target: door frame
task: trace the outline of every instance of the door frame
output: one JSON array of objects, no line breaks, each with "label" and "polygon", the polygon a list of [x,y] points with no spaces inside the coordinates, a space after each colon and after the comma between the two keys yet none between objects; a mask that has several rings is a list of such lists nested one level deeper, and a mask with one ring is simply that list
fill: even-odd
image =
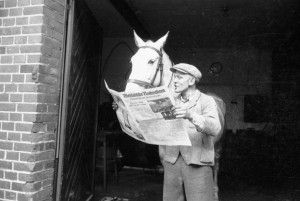
[{"label": "door frame", "polygon": [[67,114],[68,108],[69,82],[70,78],[71,58],[72,42],[73,38],[74,18],[74,8],[75,0],[67,0],[65,10],[65,21],[64,40],[64,45],[62,58],[60,92],[59,112],[58,119],[58,129],[56,143],[56,149],[55,158],[56,162],[54,184],[55,190],[54,188],[54,193],[53,197],[55,201],[60,201],[62,185],[64,161],[65,142],[66,126]]}]

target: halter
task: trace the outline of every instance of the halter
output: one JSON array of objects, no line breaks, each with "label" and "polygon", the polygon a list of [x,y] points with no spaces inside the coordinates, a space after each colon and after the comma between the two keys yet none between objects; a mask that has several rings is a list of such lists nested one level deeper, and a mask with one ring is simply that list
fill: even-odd
[{"label": "halter", "polygon": [[163,67],[162,58],[163,56],[162,51],[150,46],[141,46],[140,48],[146,49],[144,48],[149,48],[153,50],[158,53],[159,57],[159,59],[154,76],[153,77],[150,82],[143,81],[141,80],[134,79],[130,79],[126,82],[129,83],[133,83],[138,85],[144,88],[152,88],[154,87],[153,84],[156,78],[158,71],[160,71],[160,77],[159,86],[160,86],[162,81]]}]

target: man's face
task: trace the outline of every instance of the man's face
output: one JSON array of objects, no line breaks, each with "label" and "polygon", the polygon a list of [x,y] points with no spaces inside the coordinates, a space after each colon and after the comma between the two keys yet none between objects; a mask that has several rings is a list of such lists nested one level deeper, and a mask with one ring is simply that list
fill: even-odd
[{"label": "man's face", "polygon": [[195,80],[194,79],[191,75],[183,73],[179,71],[175,71],[173,74],[173,80],[176,94],[177,93],[181,93],[186,91],[189,87],[189,86],[193,85]]}]

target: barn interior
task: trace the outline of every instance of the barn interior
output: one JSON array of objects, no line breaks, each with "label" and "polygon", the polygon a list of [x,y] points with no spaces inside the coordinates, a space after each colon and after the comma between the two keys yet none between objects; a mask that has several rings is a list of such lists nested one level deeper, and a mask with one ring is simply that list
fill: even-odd
[{"label": "barn interior", "polygon": [[[101,55],[99,114],[98,126],[102,129],[120,130],[115,114],[111,108],[112,100],[103,83],[104,78],[111,88],[117,91],[124,91],[130,67],[130,58],[137,50],[133,38],[133,29],[144,40],[157,40],[169,31],[169,35],[164,49],[174,63],[189,63],[197,66],[203,75],[199,88],[202,92],[214,92],[226,102],[226,130],[221,157],[219,178],[220,200],[300,200],[299,175],[300,160],[299,113],[299,53],[300,49],[299,30],[299,12],[297,0],[254,0],[250,1],[230,0],[174,0],[170,1],[136,0],[85,0],[89,13],[101,29],[102,51]],[[96,200],[106,196],[119,195],[130,200],[150,200],[161,200],[162,184],[162,176],[156,146],[142,143],[133,139],[123,133],[117,136],[119,183],[115,185],[113,171],[108,171],[108,192],[103,192],[101,174],[96,174]],[[140,185],[153,184],[157,191],[151,189],[152,194],[158,194],[154,199],[147,192],[135,194]],[[130,183],[137,183],[133,187]]]}]

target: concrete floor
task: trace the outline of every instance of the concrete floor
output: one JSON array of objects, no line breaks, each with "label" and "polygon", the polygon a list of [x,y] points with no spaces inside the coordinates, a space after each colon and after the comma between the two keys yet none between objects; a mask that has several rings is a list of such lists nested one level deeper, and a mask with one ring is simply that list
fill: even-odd
[{"label": "concrete floor", "polygon": [[[113,200],[116,201],[162,201],[162,193],[163,173],[155,172],[151,171],[122,168],[119,173],[119,180],[117,184],[115,178],[111,172],[108,176],[108,185],[106,194],[103,190],[100,178],[96,179],[95,196],[93,201]],[[220,190],[219,195],[220,201],[300,201],[300,187],[299,182],[282,182],[264,182],[260,184],[247,182],[239,181],[236,179],[226,178],[224,177],[219,179],[219,186]],[[103,199],[106,197],[114,198],[116,199]]]}]

